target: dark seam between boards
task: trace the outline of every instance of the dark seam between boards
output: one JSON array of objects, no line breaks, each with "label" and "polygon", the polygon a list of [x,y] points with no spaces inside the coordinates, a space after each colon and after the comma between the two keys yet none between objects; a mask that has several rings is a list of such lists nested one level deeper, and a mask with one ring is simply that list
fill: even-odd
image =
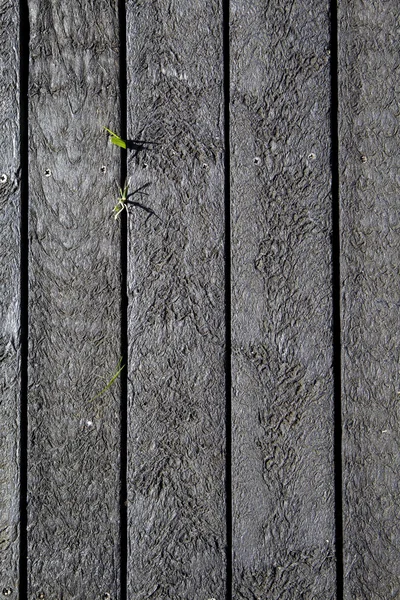
[{"label": "dark seam between boards", "polygon": [[343,600],[343,509],[342,504],[343,500],[342,461],[342,408],[341,389],[342,385],[341,376],[341,286],[340,259],[340,202],[339,179],[339,138],[338,123],[339,100],[338,77],[338,27],[337,4],[334,0],[331,0],[330,12],[331,20],[331,135],[332,145],[331,149],[332,183],[332,268],[333,350],[334,404],[334,448],[335,484],[335,532],[336,554],[336,586],[337,600]]},{"label": "dark seam between boards", "polygon": [[226,414],[226,483],[225,487],[226,499],[226,599],[231,600],[233,587],[232,582],[233,573],[232,560],[232,461],[232,433],[231,420],[232,416],[231,395],[232,378],[231,369],[231,235],[230,212],[231,207],[230,190],[230,26],[230,5],[229,0],[223,0],[223,74],[224,78],[223,85],[224,117],[224,145],[225,149],[224,160],[224,204],[225,226],[225,324],[226,331],[225,336],[225,364]]},{"label": "dark seam between boards", "polygon": [[29,53],[29,46],[30,30],[27,0],[21,0],[19,6],[19,48],[20,52],[19,81],[20,90],[19,101],[20,117],[19,121],[20,133],[20,304],[20,370],[21,374],[20,403],[20,497],[19,502],[20,518],[19,593],[20,600],[27,598],[28,583],[27,546],[27,480],[28,458],[28,341],[29,307],[28,303],[29,287],[29,248],[28,225],[29,195],[28,168],[28,125]]},{"label": "dark seam between boards", "polygon": [[[120,443],[120,540],[121,555],[120,576],[120,600],[127,600],[128,525],[127,510],[127,492],[128,428],[128,311],[127,286],[127,253],[128,249],[127,230],[127,220],[126,211],[123,211],[120,233],[121,289],[121,354],[124,367],[121,373],[121,420]],[[126,40],[126,0],[119,0],[118,11],[120,49],[119,64],[120,117],[121,137],[127,140],[127,73]],[[120,187],[124,188],[127,177],[127,151],[121,148],[120,181]]]}]

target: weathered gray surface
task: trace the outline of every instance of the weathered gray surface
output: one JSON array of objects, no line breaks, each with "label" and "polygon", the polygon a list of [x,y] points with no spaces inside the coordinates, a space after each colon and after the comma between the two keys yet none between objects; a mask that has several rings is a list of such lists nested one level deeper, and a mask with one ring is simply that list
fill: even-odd
[{"label": "weathered gray surface", "polygon": [[128,266],[129,320],[129,389],[128,524],[129,528],[128,597],[136,600],[159,599],[195,600],[225,597],[225,492],[224,455],[225,441],[224,215],[222,25],[221,3],[215,0],[205,3],[194,0],[180,0],[173,2],[147,1],[127,1],[128,117],[128,137],[158,143],[149,151],[130,156],[128,169],[133,189],[150,182],[142,201],[159,215],[150,216],[139,208],[133,208],[128,218],[129,237]]},{"label": "weathered gray surface", "polygon": [[231,171],[232,193],[232,337],[233,450],[232,463],[233,487],[233,599],[292,600],[296,598],[327,600],[335,597],[335,571],[333,469],[333,426],[331,256],[331,218],[329,24],[328,2],[253,2],[233,0],[231,4]]},{"label": "weathered gray surface", "polygon": [[398,332],[400,328],[399,261],[400,233],[399,199],[400,195],[399,114],[399,6],[395,0],[366,3],[348,0],[340,2],[340,32],[339,39],[340,61],[340,180],[342,247],[341,269],[342,273],[343,398],[344,566],[344,596],[346,600],[357,598],[398,598],[400,594],[400,504],[399,487],[400,457],[400,377],[399,368],[400,350]]},{"label": "weathered gray surface", "polygon": [[30,82],[30,249],[29,318],[30,336],[29,359],[28,574],[30,597],[77,599],[119,598],[120,560],[119,535],[119,450],[120,426],[118,382],[102,397],[90,401],[115,371],[120,354],[120,294],[119,227],[111,216],[119,173],[119,151],[108,143],[102,125],[118,128],[119,117],[118,100],[118,21],[115,1],[97,2],[31,0],[29,4],[31,33]]},{"label": "weathered gray surface", "polygon": [[[327,600],[335,598],[333,432],[330,150],[329,3],[231,0],[231,75],[233,427],[233,600]],[[128,137],[156,143],[145,152],[129,152],[131,191],[148,183],[147,196],[132,197],[157,214],[132,206],[128,219],[129,374],[128,471],[128,600],[224,600],[226,583],[224,219],[222,23],[221,2],[128,0]],[[120,159],[119,150],[107,143],[102,124],[119,131],[119,29],[116,2],[30,0],[31,46],[30,79],[30,178],[28,528],[28,597],[56,600],[120,599],[120,383],[104,395],[92,400],[116,369],[120,353],[120,232],[110,213],[115,203]],[[395,599],[400,595],[399,426],[399,260],[398,7],[394,0],[339,2],[339,85],[342,315],[344,600]],[[0,158],[0,595],[18,597],[20,451],[20,249],[19,18],[16,2],[0,1]]]},{"label": "weathered gray surface", "polygon": [[[1,2],[0,27],[0,79],[2,83],[0,93],[0,295],[0,591],[12,589],[14,598],[18,598],[19,522],[19,433],[20,377],[20,342],[19,335],[20,313],[20,236],[19,232],[20,218],[20,192],[18,171],[20,162],[19,113],[19,17],[16,3],[10,0]],[[5,175],[8,181],[2,182]]]}]

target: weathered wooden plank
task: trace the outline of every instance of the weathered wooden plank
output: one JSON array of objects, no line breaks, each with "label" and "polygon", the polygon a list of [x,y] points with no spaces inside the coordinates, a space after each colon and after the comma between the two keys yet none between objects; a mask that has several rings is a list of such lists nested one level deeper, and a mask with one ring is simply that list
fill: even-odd
[{"label": "weathered wooden plank", "polygon": [[326,600],[335,597],[334,490],[333,461],[333,416],[331,258],[331,217],[329,19],[329,3],[325,0],[312,3],[302,0],[296,2],[232,0],[231,5],[231,100],[232,264],[232,384],[233,574],[233,599],[291,600],[301,598]]},{"label": "weathered wooden plank", "polygon": [[30,0],[30,147],[29,158],[30,188],[29,360],[28,535],[29,598],[119,598],[120,549],[119,544],[120,484],[119,461],[120,415],[118,382],[103,396],[93,399],[116,368],[120,354],[120,295],[119,226],[111,216],[119,173],[120,151],[108,143],[102,124],[119,129],[119,44],[117,7],[114,1],[89,2],[52,0]]},{"label": "weathered wooden plank", "polygon": [[128,597],[138,599],[163,599],[224,598],[226,550],[224,454],[225,450],[224,297],[224,259],[223,68],[221,3],[215,0],[205,3],[194,0],[161,1],[157,0],[127,1],[128,136],[156,143],[148,151],[129,154],[128,168],[133,190],[150,183],[141,202],[157,214],[152,216],[139,208],[133,208],[128,218],[129,241],[128,262],[129,326],[129,374],[130,382],[128,437],[128,522],[129,528]]},{"label": "weathered wooden plank", "polygon": [[340,185],[342,244],[341,272],[342,280],[342,345],[343,429],[344,597],[349,600],[355,598],[397,598],[400,594],[400,499],[398,490],[400,418],[399,332],[400,328],[399,261],[400,228],[399,205],[400,186],[399,177],[400,160],[399,107],[399,50],[398,46],[399,6],[394,0],[368,2],[343,0],[339,4],[339,29]]},{"label": "weathered wooden plank", "polygon": [[19,490],[20,384],[20,240],[20,193],[19,176],[20,154],[19,111],[19,16],[17,4],[10,0],[1,3],[0,26],[0,34],[2,42],[0,48],[0,77],[2,83],[0,93],[0,260],[0,465],[0,590],[14,598],[18,598],[19,526]]}]

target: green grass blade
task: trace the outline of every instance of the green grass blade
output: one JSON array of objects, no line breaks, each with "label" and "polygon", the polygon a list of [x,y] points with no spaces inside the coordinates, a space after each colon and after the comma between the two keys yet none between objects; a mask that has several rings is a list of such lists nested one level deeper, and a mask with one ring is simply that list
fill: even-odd
[{"label": "green grass blade", "polygon": [[120,138],[118,137],[111,137],[111,141],[113,144],[122,148],[125,149],[127,148],[126,142]]},{"label": "green grass blade", "polygon": [[115,145],[116,145],[124,149],[128,148],[127,147],[126,142],[117,134],[108,128],[104,126],[102,127],[109,133],[111,142]]},{"label": "green grass blade", "polygon": [[122,371],[125,367],[125,365],[121,365],[122,361],[122,357],[121,357],[118,364],[117,369],[117,370],[103,389],[90,400],[90,402],[94,401],[95,400],[104,394],[113,384],[119,376]]}]

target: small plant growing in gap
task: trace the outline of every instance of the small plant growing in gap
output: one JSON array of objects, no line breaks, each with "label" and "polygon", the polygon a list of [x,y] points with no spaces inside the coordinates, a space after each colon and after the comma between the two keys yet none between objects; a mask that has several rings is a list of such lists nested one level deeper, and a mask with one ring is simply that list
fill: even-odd
[{"label": "small plant growing in gap", "polygon": [[124,149],[127,149],[127,145],[125,140],[124,140],[117,134],[108,128],[104,126],[103,127],[108,133],[110,137],[111,143]]},{"label": "small plant growing in gap", "polygon": [[107,391],[108,391],[117,379],[122,371],[125,367],[125,365],[122,365],[122,357],[121,357],[118,363],[116,372],[115,372],[111,378],[101,391],[93,397],[90,401],[91,402],[92,402],[101,396]]},{"label": "small plant growing in gap", "polygon": [[[149,184],[147,183],[129,195],[129,189],[130,181],[126,180],[123,188],[118,185],[119,195],[117,203],[113,209],[114,218],[117,219],[123,210],[128,210],[128,203],[142,209],[151,215],[155,215],[154,211],[153,211],[139,202],[129,201],[129,197],[137,193],[148,195],[147,193],[143,191]],[[124,149],[128,148],[128,142],[124,140],[117,134],[103,125],[103,129],[109,134],[112,143]],[[145,142],[140,142],[133,140],[129,142],[137,152],[142,149]],[[101,168],[101,172],[105,172],[106,168],[105,166]]]},{"label": "small plant growing in gap", "polygon": [[124,188],[122,188],[118,186],[119,194],[118,201],[114,208],[113,207],[114,218],[117,219],[122,211],[127,209],[127,203],[129,187],[129,180],[124,183],[125,184]]}]

